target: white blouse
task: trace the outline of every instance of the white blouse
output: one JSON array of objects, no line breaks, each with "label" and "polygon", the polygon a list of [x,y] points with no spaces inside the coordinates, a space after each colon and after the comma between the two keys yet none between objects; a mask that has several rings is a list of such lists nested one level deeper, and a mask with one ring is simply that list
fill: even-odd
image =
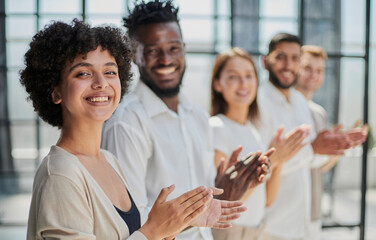
[{"label": "white blouse", "polygon": [[[258,132],[249,120],[245,125],[240,124],[228,118],[222,114],[218,114],[218,115],[211,117],[209,121],[213,130],[214,140],[214,148],[230,157],[233,151],[237,146],[242,145],[243,149],[240,156],[244,156],[250,152],[255,152],[259,150],[264,152],[267,148],[261,143],[261,139]],[[266,200],[266,194],[265,183],[258,185],[244,203],[248,210],[244,213],[242,213],[240,218],[234,221],[233,223],[241,226],[250,227],[258,227],[261,223],[264,217]]]}]

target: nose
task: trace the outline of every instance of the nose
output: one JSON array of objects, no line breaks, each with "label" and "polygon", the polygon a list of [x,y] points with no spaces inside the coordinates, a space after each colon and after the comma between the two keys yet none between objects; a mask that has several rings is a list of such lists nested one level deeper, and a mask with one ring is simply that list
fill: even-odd
[{"label": "nose", "polygon": [[241,77],[240,81],[240,85],[245,85],[249,83],[249,79],[246,79],[248,78],[244,76],[242,77]]},{"label": "nose", "polygon": [[173,59],[171,55],[168,51],[164,50],[165,51],[160,51],[158,58],[158,62],[161,64],[166,65],[170,65],[172,63],[172,59]]},{"label": "nose", "polygon": [[108,84],[107,80],[103,74],[96,74],[93,79],[92,86],[93,89],[103,89],[108,86]]},{"label": "nose", "polygon": [[293,60],[291,58],[287,58],[285,64],[287,69],[292,69],[293,65]]}]

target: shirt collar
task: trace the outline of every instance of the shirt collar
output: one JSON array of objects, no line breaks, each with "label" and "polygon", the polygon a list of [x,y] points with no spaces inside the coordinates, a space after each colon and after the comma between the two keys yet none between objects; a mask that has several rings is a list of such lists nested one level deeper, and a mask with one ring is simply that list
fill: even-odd
[{"label": "shirt collar", "polygon": [[289,100],[289,102],[286,98],[282,93],[282,92],[278,90],[278,88],[271,83],[269,79],[265,84],[266,93],[267,92],[271,94],[268,96],[274,100],[274,102],[284,104],[292,104],[295,99],[296,93],[297,89],[296,91],[293,87],[290,87]]},{"label": "shirt collar", "polygon": [[[173,114],[177,114],[176,113],[169,109],[165,103],[141,80],[139,80],[136,87],[134,91],[139,98],[140,101],[143,105],[145,110],[149,117],[153,117],[163,113]],[[179,93],[178,98],[178,111],[182,110],[186,111],[190,111],[193,107],[191,102],[181,93]]]}]

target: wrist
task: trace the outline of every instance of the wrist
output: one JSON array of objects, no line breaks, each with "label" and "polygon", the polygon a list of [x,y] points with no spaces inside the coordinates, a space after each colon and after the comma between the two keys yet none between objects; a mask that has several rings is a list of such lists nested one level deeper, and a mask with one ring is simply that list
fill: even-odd
[{"label": "wrist", "polygon": [[274,155],[269,158],[270,160],[270,170],[273,171],[275,171],[273,170],[279,167],[282,166],[282,162],[281,164],[277,159],[278,159],[278,156]]},{"label": "wrist", "polygon": [[158,226],[153,226],[155,225],[148,220],[147,220],[145,224],[137,231],[139,231],[144,234],[147,239],[150,240],[161,240],[162,238],[161,234],[159,233],[158,232]]}]

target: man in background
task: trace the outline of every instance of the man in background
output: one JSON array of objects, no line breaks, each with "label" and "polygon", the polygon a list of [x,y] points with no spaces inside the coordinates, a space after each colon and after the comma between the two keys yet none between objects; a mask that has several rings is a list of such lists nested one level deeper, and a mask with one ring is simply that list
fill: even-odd
[{"label": "man in background", "polygon": [[297,81],[300,63],[301,51],[301,43],[298,37],[287,33],[279,33],[274,36],[270,42],[268,54],[264,58],[264,65],[269,74],[269,81],[260,86],[257,100],[259,104],[262,125],[259,130],[265,144],[271,140],[275,131],[283,124],[286,133],[303,124],[307,124],[311,126],[311,133],[305,146],[282,167],[280,182],[280,187],[274,203],[267,210],[265,222],[264,239],[282,240],[303,239],[309,239],[310,234],[311,216],[311,188],[310,167],[314,154],[329,155],[334,155],[343,154],[344,150],[349,148],[353,145],[350,137],[343,133],[332,131],[323,131],[316,133],[313,120],[306,100],[303,95],[293,87]]},{"label": "man in background", "polygon": [[[299,75],[295,88],[303,94],[307,101],[308,105],[315,127],[316,133],[323,131],[329,128],[329,123],[325,109],[321,106],[312,100],[314,93],[320,89],[324,81],[325,71],[325,62],[328,56],[320,46],[306,45],[301,47],[301,53]],[[340,157],[339,155],[333,155],[328,157],[324,157],[321,155],[315,155],[315,159],[311,165],[312,196],[311,219],[311,226],[310,235],[311,239],[319,239],[321,230],[322,220],[322,215],[321,202],[323,185],[322,184],[322,174],[335,166]],[[364,142],[367,136],[368,130],[367,124],[361,128],[354,128],[346,132],[351,136],[352,142],[352,147],[356,146]],[[340,131],[340,126],[336,126],[330,131]]]}]

